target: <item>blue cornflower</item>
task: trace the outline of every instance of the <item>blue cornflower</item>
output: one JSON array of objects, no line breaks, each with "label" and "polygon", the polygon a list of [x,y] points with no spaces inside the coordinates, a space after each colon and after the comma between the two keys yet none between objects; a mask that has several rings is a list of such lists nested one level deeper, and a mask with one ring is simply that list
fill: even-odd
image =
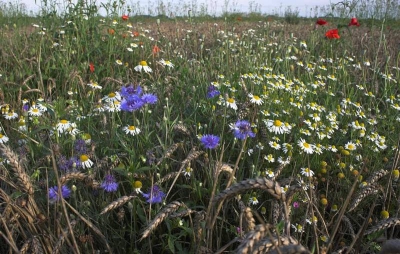
[{"label": "blue cornflower", "polygon": [[74,144],[74,149],[75,151],[78,155],[87,154],[87,149],[85,141],[82,139],[77,139]]},{"label": "blue cornflower", "polygon": [[132,97],[133,96],[141,96],[142,92],[142,90],[141,86],[137,86],[136,89],[132,84],[129,86],[125,86],[121,88],[121,93],[120,91],[121,96],[122,96],[127,99]]},{"label": "blue cornflower", "polygon": [[234,124],[236,125],[231,126],[232,131],[233,129],[234,135],[235,137],[242,140],[248,137],[255,137],[255,133],[253,133],[251,129],[251,125],[248,121],[244,120],[239,120]]},{"label": "blue cornflower", "polygon": [[157,203],[161,203],[163,198],[167,195],[156,185],[153,185],[151,189],[150,188],[149,193],[142,193],[143,197],[147,199],[146,202],[150,203],[151,204]]},{"label": "blue cornflower", "polygon": [[218,136],[210,134],[206,134],[201,137],[201,141],[204,147],[209,149],[213,149],[217,147],[219,144],[220,138]]},{"label": "blue cornflower", "polygon": [[116,181],[114,176],[110,174],[109,174],[105,176],[105,180],[102,182],[101,187],[107,192],[113,192],[117,191],[118,187],[118,183]]},{"label": "blue cornflower", "polygon": [[57,163],[57,164],[60,170],[64,171],[68,171],[70,170],[70,166],[71,166],[69,162],[69,160],[67,160],[66,156],[62,155],[58,158]]},{"label": "blue cornflower", "polygon": [[[48,196],[51,203],[53,203],[60,200],[60,198],[58,194],[58,186],[54,186],[54,187],[49,188]],[[61,194],[63,198],[67,198],[70,197],[71,191],[67,186],[63,185],[61,188]]]},{"label": "blue cornflower", "polygon": [[128,99],[123,99],[120,107],[122,111],[128,111],[130,112],[135,111],[139,109],[144,106],[145,103],[140,97],[136,96],[127,100]]},{"label": "blue cornflower", "polygon": [[146,104],[154,104],[156,103],[158,99],[156,95],[152,94],[143,94],[141,98],[144,102]]},{"label": "blue cornflower", "polygon": [[218,91],[216,86],[212,85],[210,85],[207,89],[207,95],[206,97],[210,99],[211,98],[213,98],[220,95],[220,92]]}]

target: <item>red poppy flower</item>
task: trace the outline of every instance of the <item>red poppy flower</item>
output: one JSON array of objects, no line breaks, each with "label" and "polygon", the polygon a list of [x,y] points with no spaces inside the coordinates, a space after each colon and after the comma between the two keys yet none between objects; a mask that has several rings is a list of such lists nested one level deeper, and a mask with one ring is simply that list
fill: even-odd
[{"label": "red poppy flower", "polygon": [[360,24],[357,19],[358,18],[353,17],[352,19],[351,17],[351,20],[348,26],[360,26]]},{"label": "red poppy flower", "polygon": [[317,25],[321,25],[322,26],[327,24],[328,22],[325,20],[320,18],[320,20],[319,18],[316,22]]},{"label": "red poppy flower", "polygon": [[92,74],[95,70],[95,67],[93,63],[90,63],[89,65],[89,69]]},{"label": "red poppy flower", "polygon": [[329,39],[339,39],[340,37],[338,33],[338,29],[331,29],[333,30],[328,30],[325,35],[327,35],[325,36]]},{"label": "red poppy flower", "polygon": [[115,34],[115,30],[110,28],[109,30],[108,28],[108,32],[110,35],[114,35]]},{"label": "red poppy flower", "polygon": [[133,35],[134,37],[138,37],[139,36],[139,32],[135,31],[134,30]]},{"label": "red poppy flower", "polygon": [[127,15],[122,15],[122,20],[126,21],[127,20],[129,19],[129,16]]},{"label": "red poppy flower", "polygon": [[152,52],[154,55],[160,52],[160,49],[156,44],[153,48]]}]

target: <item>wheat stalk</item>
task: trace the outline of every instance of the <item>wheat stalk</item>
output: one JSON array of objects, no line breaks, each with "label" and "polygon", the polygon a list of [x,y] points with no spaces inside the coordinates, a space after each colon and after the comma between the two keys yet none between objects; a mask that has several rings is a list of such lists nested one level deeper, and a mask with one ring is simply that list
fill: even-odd
[{"label": "wheat stalk", "polygon": [[102,215],[110,211],[123,205],[134,198],[138,197],[135,195],[132,196],[124,196],[114,201],[105,207],[100,214],[101,215]]},{"label": "wheat stalk", "polygon": [[155,217],[148,225],[144,231],[140,240],[142,240],[147,237],[148,237],[151,232],[170,214],[174,212],[182,206],[183,204],[177,201],[173,201],[161,210]]},{"label": "wheat stalk", "polygon": [[238,194],[242,192],[254,189],[258,189],[265,190],[278,200],[284,199],[284,195],[281,190],[279,183],[268,179],[264,177],[259,177],[257,178],[244,180],[240,182],[235,184],[216,195],[212,202],[217,203],[221,202]]},{"label": "wheat stalk", "polygon": [[196,212],[196,211],[189,208],[184,210],[183,210],[179,212],[172,213],[169,217],[172,218],[179,218],[184,217]]}]

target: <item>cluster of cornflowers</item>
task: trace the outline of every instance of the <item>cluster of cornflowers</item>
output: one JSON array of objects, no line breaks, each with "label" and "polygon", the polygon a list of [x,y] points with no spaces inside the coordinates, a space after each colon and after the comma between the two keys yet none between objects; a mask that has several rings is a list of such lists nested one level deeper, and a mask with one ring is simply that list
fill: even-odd
[{"label": "cluster of cornflowers", "polygon": [[121,102],[121,110],[124,111],[132,112],[140,109],[147,104],[155,104],[157,101],[157,96],[153,94],[149,93],[143,93],[142,87],[139,85],[135,87],[134,85],[128,85],[130,86],[126,86],[122,87],[120,93],[123,98]]}]

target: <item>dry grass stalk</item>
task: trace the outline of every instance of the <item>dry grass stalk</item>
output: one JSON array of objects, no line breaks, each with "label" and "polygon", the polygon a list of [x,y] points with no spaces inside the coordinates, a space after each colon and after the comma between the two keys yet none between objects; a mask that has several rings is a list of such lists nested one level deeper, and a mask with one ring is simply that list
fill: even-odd
[{"label": "dry grass stalk", "polygon": [[144,231],[142,236],[140,240],[142,240],[147,237],[148,237],[151,232],[170,214],[174,212],[182,206],[183,204],[177,201],[173,201],[161,210],[149,224],[145,230]]},{"label": "dry grass stalk", "polygon": [[252,253],[256,243],[263,239],[271,227],[271,225],[267,224],[260,224],[255,227],[255,229],[246,234],[245,237],[242,242],[237,249],[236,253],[241,253],[245,254],[248,253]]},{"label": "dry grass stalk", "polygon": [[[68,227],[63,230],[61,235],[54,248],[52,252],[53,254],[60,253],[60,249],[64,243],[65,242],[65,238],[68,236],[70,231]],[[77,220],[72,220],[70,224],[72,228],[77,224]]]},{"label": "dry grass stalk", "polygon": [[19,187],[29,194],[29,195],[33,195],[34,193],[34,189],[29,177],[20,163],[18,159],[18,157],[9,147],[2,144],[0,146],[0,150],[9,161],[15,174],[17,178],[19,183]]},{"label": "dry grass stalk", "polygon": [[164,159],[169,158],[170,158],[173,153],[181,146],[182,146],[182,143],[180,142],[178,143],[176,143],[170,146],[165,153],[161,159],[157,162],[156,166],[159,166],[161,164]]},{"label": "dry grass stalk", "polygon": [[379,187],[373,184],[369,184],[361,189],[362,190],[358,192],[349,207],[348,212],[350,212],[354,210],[365,197],[378,193],[379,189]]},{"label": "dry grass stalk", "polygon": [[380,221],[377,225],[366,231],[365,231],[364,235],[368,235],[378,231],[382,230],[395,226],[400,225],[400,219],[396,218],[391,218],[387,219]]},{"label": "dry grass stalk", "polygon": [[389,173],[389,171],[382,169],[380,170],[375,172],[365,181],[369,184],[372,184],[376,182],[383,177]]},{"label": "dry grass stalk", "polygon": [[278,200],[285,198],[281,190],[279,183],[268,179],[264,177],[259,177],[257,178],[244,180],[240,182],[235,184],[216,195],[212,202],[217,203],[221,202],[238,194],[242,192],[254,189],[258,189],[265,190]]},{"label": "dry grass stalk", "polygon": [[105,214],[106,213],[123,205],[134,198],[138,197],[134,195],[135,196],[124,196],[114,201],[104,208],[100,214],[101,215]]}]

